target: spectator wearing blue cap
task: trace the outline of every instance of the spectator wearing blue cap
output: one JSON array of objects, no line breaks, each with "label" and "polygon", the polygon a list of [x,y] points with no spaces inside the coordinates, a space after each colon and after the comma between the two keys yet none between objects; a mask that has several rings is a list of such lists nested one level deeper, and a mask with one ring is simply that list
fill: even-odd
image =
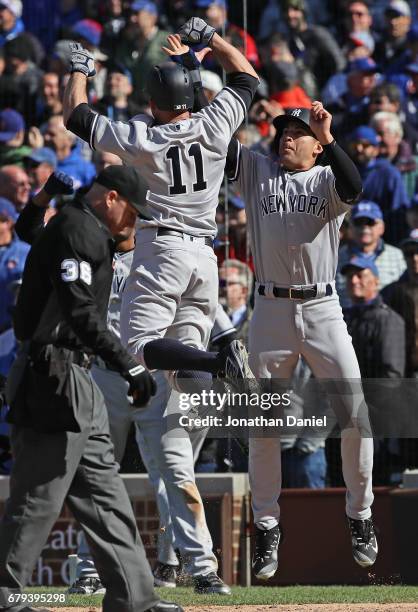
[{"label": "spectator wearing blue cap", "polygon": [[23,168],[23,158],[30,153],[31,148],[24,144],[25,134],[25,123],[21,114],[12,109],[5,109],[0,112],[0,167],[7,165],[17,165]]},{"label": "spectator wearing blue cap", "polygon": [[129,121],[129,119],[141,112],[142,108],[131,99],[131,96],[133,91],[132,76],[129,70],[119,63],[112,62],[107,64],[107,74],[105,86],[105,94],[94,106],[95,110],[115,121]]},{"label": "spectator wearing blue cap", "polygon": [[25,158],[25,166],[31,186],[31,196],[36,195],[45,184],[51,174],[53,173],[57,166],[57,157],[54,151],[48,147],[42,147],[37,149],[33,149]]},{"label": "spectator wearing blue cap", "polygon": [[[372,58],[366,57],[353,60],[347,65],[345,83],[346,87],[337,99],[331,100],[328,104],[329,111],[333,116],[333,129],[337,137],[343,137],[357,126],[367,122],[368,115],[367,110],[370,99],[370,95],[378,80],[379,68]],[[332,81],[326,85],[325,96],[328,100],[332,94]]]},{"label": "spectator wearing blue cap", "polygon": [[364,260],[368,260],[376,269],[380,280],[380,289],[399,279],[407,267],[401,250],[385,242],[382,238],[385,228],[382,211],[378,205],[372,201],[363,200],[352,208],[352,212],[350,220],[352,241],[340,247],[336,279],[336,285],[342,307],[350,306],[350,298],[346,290],[343,269],[354,257],[360,257]]},{"label": "spectator wearing blue cap", "polygon": [[405,369],[405,325],[401,317],[384,304],[383,300],[379,294],[379,271],[374,261],[367,257],[357,255],[347,262],[341,269],[346,281],[348,294],[353,306],[344,309],[344,315],[359,362],[362,378],[382,378],[403,377]]},{"label": "spectator wearing blue cap", "polygon": [[14,232],[14,227],[18,214],[12,202],[4,198],[0,197],[0,334],[12,327],[11,309],[14,302],[14,294],[11,288],[11,284],[21,278],[27,254],[30,248],[29,245],[18,239]]},{"label": "spectator wearing blue cap", "polygon": [[[350,260],[342,269],[346,279],[348,293],[353,305],[349,308],[344,309],[344,316],[358,360],[362,379],[367,380],[364,389],[367,404],[380,414],[389,407],[391,414],[394,406],[396,407],[396,387],[366,384],[368,379],[396,379],[403,378],[405,374],[405,324],[401,316],[384,303],[379,291],[379,272],[374,262],[360,255]],[[400,448],[397,439],[381,438],[375,440],[373,475],[374,483],[381,485],[389,485],[401,465]],[[394,389],[393,395],[390,389]]]},{"label": "spectator wearing blue cap", "polygon": [[405,218],[405,212],[410,203],[401,174],[397,168],[387,159],[379,158],[380,140],[375,130],[369,126],[361,125],[351,132],[347,138],[348,152],[359,169],[363,182],[363,198],[375,202],[380,206],[386,226],[385,239],[393,244],[397,244],[406,235],[407,229]]},{"label": "spectator wearing blue cap", "polygon": [[139,104],[147,103],[147,97],[144,92],[146,78],[151,68],[167,58],[161,48],[166,44],[168,32],[159,28],[157,24],[158,20],[158,8],[156,3],[146,0],[134,0],[130,5],[130,17],[125,27],[120,33],[118,41],[113,50],[113,58],[127,68],[132,73],[133,81],[133,100]]}]

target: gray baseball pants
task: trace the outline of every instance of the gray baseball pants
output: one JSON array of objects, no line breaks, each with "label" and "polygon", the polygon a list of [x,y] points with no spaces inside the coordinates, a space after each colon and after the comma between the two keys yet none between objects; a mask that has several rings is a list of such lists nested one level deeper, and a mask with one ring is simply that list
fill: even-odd
[{"label": "gray baseball pants", "polygon": [[136,235],[136,245],[130,274],[123,292],[121,314],[121,341],[142,365],[145,365],[143,359],[143,348],[147,342],[164,337],[176,339],[190,346],[202,349],[207,347],[215,318],[218,300],[218,277],[217,258],[212,248],[204,244],[204,239],[187,236],[157,235],[157,228],[151,227],[141,229]]},{"label": "gray baseball pants", "polygon": [[75,391],[87,425],[80,433],[66,432],[50,434],[39,433],[29,428],[14,428],[12,435],[14,463],[10,481],[10,494],[0,528],[0,609],[18,610],[20,606],[9,608],[8,595],[25,587],[44,545],[65,501],[86,534],[99,575],[106,589],[103,605],[103,612],[143,612],[159,602],[153,587],[153,578],[138,531],[128,495],[118,472],[119,467],[114,458],[113,445],[110,438],[107,412],[103,397],[87,370],[73,366]]},{"label": "gray baseball pants", "polygon": [[[198,431],[189,436],[183,429],[167,432],[167,413],[172,414],[178,406],[178,392],[171,391],[163,372],[154,372],[157,383],[157,393],[146,408],[134,409],[127,396],[128,384],[117,372],[94,366],[92,370],[93,377],[104,395],[108,411],[111,436],[115,446],[115,456],[118,461],[122,459],[130,426],[135,423],[138,446],[151,481],[155,489],[161,527],[158,542],[158,558],[161,562],[173,565],[179,564],[173,547],[179,549],[184,563],[184,570],[191,575],[204,575],[217,570],[217,561],[212,549],[212,541],[206,522],[202,500],[196,486],[193,466],[205,438],[206,430]],[[95,568],[84,539],[82,537],[78,551],[79,561],[77,568],[77,575],[89,576],[96,574]]]},{"label": "gray baseball pants", "polygon": [[[347,382],[348,393],[328,397],[337,414],[342,405],[345,413],[350,416],[352,426],[344,428],[341,434],[341,451],[343,475],[347,489],[346,500],[346,514],[353,519],[365,519],[371,517],[372,491],[373,442],[368,422],[364,425],[365,402],[361,386],[361,376],[356,355],[342,313],[337,294],[312,300],[298,301],[280,298],[260,296],[256,291],[255,307],[250,326],[249,340],[250,366],[257,378],[274,378],[290,380],[301,354],[316,378]],[[269,529],[278,523],[280,515],[278,500],[281,489],[281,467],[280,436],[252,438],[249,443],[249,472],[254,519],[261,528]]]}]

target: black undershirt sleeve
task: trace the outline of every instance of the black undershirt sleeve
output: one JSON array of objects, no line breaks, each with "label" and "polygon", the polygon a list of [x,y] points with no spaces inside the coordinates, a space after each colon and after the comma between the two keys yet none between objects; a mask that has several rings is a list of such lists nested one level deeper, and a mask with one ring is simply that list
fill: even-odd
[{"label": "black undershirt sleeve", "polygon": [[255,93],[259,85],[259,80],[245,72],[235,72],[227,74],[226,88],[236,92],[244,104],[246,111],[248,111]]},{"label": "black undershirt sleeve", "polygon": [[352,205],[356,203],[361,195],[362,191],[362,182],[360,174],[357,168],[351,159],[337,143],[335,140],[333,142],[323,147],[326,154],[326,158],[331,168],[335,178],[335,187],[338,194],[342,201],[348,204]]},{"label": "black undershirt sleeve", "polygon": [[238,177],[237,169],[239,146],[238,140],[234,136],[230,142],[228,148],[226,159],[225,171],[227,176],[229,180],[234,180]]},{"label": "black undershirt sleeve", "polygon": [[92,111],[87,103],[82,103],[75,108],[71,114],[66,126],[68,130],[72,132],[92,146],[92,132],[96,116],[97,118],[97,113]]}]

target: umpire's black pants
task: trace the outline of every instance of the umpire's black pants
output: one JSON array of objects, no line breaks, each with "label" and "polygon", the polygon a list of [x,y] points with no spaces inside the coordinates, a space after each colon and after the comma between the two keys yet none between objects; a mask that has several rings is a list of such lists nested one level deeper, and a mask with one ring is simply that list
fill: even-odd
[{"label": "umpire's black pants", "polygon": [[27,584],[52,527],[59,515],[65,500],[86,534],[99,575],[106,589],[103,605],[104,612],[143,612],[157,603],[158,598],[154,592],[152,575],[137,528],[129,498],[119,473],[109,433],[107,412],[102,395],[87,370],[72,365],[75,376],[75,390],[78,406],[82,406],[86,427],[79,433],[68,432],[51,434],[39,433],[30,428],[15,427],[12,433],[14,463],[10,480],[10,495],[0,527],[0,610],[9,609],[15,612],[19,607],[10,607],[8,595],[19,591]]}]

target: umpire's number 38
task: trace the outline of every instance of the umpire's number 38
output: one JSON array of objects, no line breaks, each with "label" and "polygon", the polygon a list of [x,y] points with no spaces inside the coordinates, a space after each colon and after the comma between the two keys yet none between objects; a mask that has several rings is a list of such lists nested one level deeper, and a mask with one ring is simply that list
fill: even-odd
[{"label": "umpire's number 38", "polygon": [[172,183],[169,187],[169,194],[172,195],[184,194],[191,191],[189,182],[184,182],[189,178],[191,173],[190,167],[194,162],[194,181],[191,187],[193,192],[201,191],[207,188],[207,183],[204,177],[204,167],[201,147],[199,143],[193,143],[187,150],[187,156],[191,159],[183,164],[180,157],[180,148],[177,144],[172,146],[167,150],[166,159],[171,161]]}]

